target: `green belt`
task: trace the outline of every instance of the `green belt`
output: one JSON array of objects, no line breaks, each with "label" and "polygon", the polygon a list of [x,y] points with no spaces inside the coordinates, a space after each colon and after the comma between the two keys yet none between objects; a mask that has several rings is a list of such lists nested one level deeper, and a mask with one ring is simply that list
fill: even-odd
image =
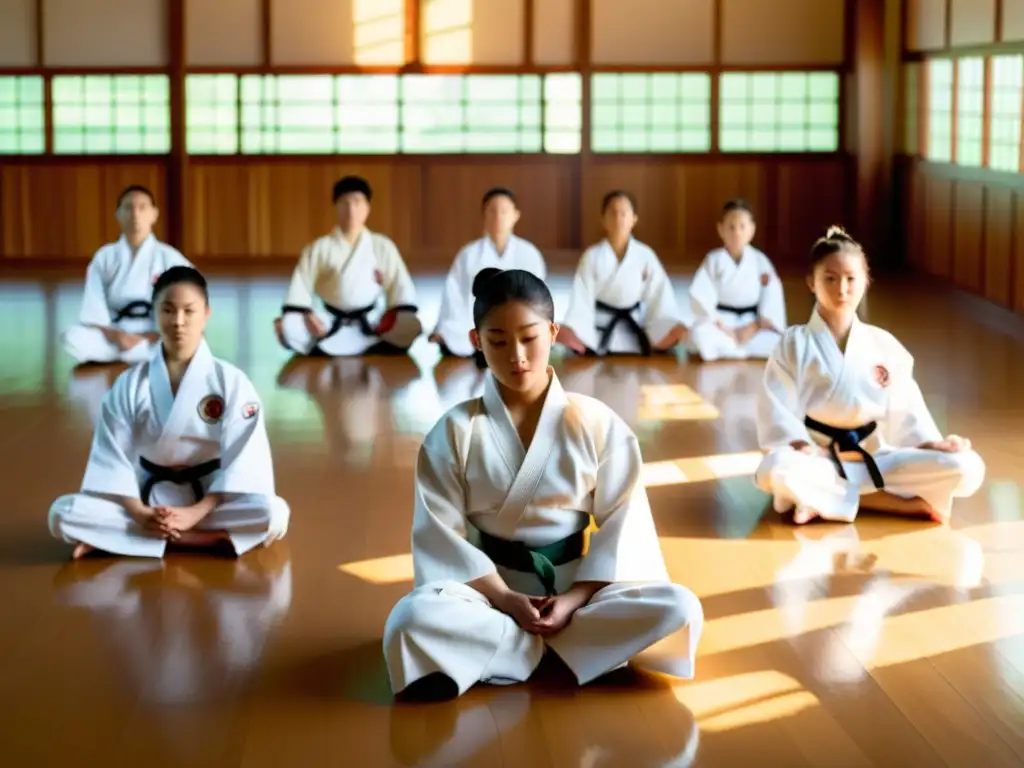
[{"label": "green belt", "polygon": [[556,595],[555,584],[555,567],[577,560],[582,556],[585,538],[584,531],[580,531],[554,543],[540,547],[529,547],[522,542],[503,539],[480,531],[480,548],[495,564],[516,571],[535,574],[541,582],[548,596]]}]

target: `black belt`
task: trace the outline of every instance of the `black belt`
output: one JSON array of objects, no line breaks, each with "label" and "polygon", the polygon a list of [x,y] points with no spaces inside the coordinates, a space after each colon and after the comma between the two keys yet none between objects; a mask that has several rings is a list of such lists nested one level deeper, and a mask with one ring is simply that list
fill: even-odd
[{"label": "black belt", "polygon": [[149,301],[137,300],[131,302],[119,309],[113,318],[112,323],[115,324],[126,318],[131,319],[149,319],[152,315],[152,305]]},{"label": "black belt", "polygon": [[595,301],[595,309],[613,315],[606,326],[598,326],[597,330],[601,331],[601,336],[598,345],[598,353],[607,353],[615,327],[620,323],[625,323],[636,337],[640,348],[641,354],[645,356],[650,356],[652,352],[650,341],[646,333],[633,316],[633,312],[641,307],[640,301],[630,307],[622,308],[613,307],[601,301]]},{"label": "black belt", "polygon": [[[332,324],[321,340],[328,338],[338,332],[342,327],[352,324],[358,324],[362,332],[369,337],[376,334],[366,318],[376,305],[375,303],[364,307],[351,310],[344,310],[325,304],[325,309],[333,318]],[[290,313],[306,314],[312,311],[312,308],[293,305],[283,305],[282,310],[282,315]]]},{"label": "black belt", "polygon": [[530,547],[519,541],[513,541],[493,536],[480,530],[480,542],[482,551],[496,564],[512,570],[536,575],[541,582],[548,596],[556,595],[555,582],[555,567],[577,560],[582,556],[584,544],[584,531],[580,531],[554,543],[540,547]]},{"label": "black belt", "polygon": [[149,475],[143,485],[141,492],[142,503],[148,506],[151,493],[154,486],[161,482],[169,482],[177,484],[190,484],[195,496],[195,502],[199,501],[205,496],[200,480],[219,469],[221,465],[220,459],[214,459],[195,466],[176,469],[155,464],[140,456],[140,463],[142,467]]},{"label": "black belt", "polygon": [[737,316],[750,313],[757,313],[759,309],[759,305],[753,305],[745,307],[740,307],[721,304],[718,304],[715,309],[720,312],[726,312],[735,314]]},{"label": "black belt", "polygon": [[878,467],[872,455],[859,444],[873,433],[877,427],[877,422],[873,421],[853,429],[837,428],[817,421],[808,416],[803,420],[806,427],[832,439],[829,448],[831,457],[836,466],[841,477],[847,479],[846,474],[839,456],[840,452],[852,451],[859,453],[862,457],[876,489],[884,490],[884,480]]}]

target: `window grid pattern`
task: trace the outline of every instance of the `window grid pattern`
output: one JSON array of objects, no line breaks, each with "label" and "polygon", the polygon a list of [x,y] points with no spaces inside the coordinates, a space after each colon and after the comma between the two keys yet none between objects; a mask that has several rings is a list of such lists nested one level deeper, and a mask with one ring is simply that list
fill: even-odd
[{"label": "window grid pattern", "polygon": [[948,162],[952,161],[953,91],[953,80],[954,62],[949,59],[933,59],[928,61],[928,129],[927,144],[925,156],[929,160],[939,162]]},{"label": "window grid pattern", "polygon": [[45,153],[45,123],[44,80],[42,76],[0,76],[0,155],[29,155]]},{"label": "window grid pattern", "polygon": [[332,153],[358,154],[433,153],[498,153],[579,152],[581,86],[579,74],[543,75],[332,75],[312,76],[246,75],[241,77],[240,98],[241,152],[245,154]]},{"label": "window grid pattern", "polygon": [[165,75],[74,75],[53,77],[52,86],[54,153],[62,154],[168,154],[170,150],[170,124],[169,77]]},{"label": "window grid pattern", "polygon": [[186,151],[191,154],[234,154],[238,152],[239,141],[238,102],[238,76],[227,74],[210,75],[190,75],[186,81]]},{"label": "window grid pattern", "polygon": [[834,152],[839,150],[839,115],[840,85],[838,72],[729,72],[722,74],[720,83],[719,116],[720,130],[719,147],[724,152]]},{"label": "window grid pattern", "polygon": [[984,85],[985,59],[981,57],[965,57],[958,60],[957,89],[957,163],[961,165],[981,167],[983,159],[983,131],[985,90]]},{"label": "window grid pattern", "polygon": [[992,79],[990,133],[989,167],[1001,171],[1019,172],[1020,166],[1022,103],[1024,96],[1024,54],[991,57]]},{"label": "window grid pattern", "polygon": [[591,140],[593,152],[708,152],[711,147],[711,76],[706,73],[597,73],[592,76],[591,87],[592,115]]}]

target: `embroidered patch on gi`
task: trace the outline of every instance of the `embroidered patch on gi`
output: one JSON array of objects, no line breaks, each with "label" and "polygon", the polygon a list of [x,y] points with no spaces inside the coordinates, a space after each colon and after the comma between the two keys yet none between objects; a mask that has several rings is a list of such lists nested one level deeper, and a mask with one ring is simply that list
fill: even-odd
[{"label": "embroidered patch on gi", "polygon": [[650,277],[650,273],[648,268],[646,267],[645,266],[642,272],[642,279],[644,282],[648,281]]},{"label": "embroidered patch on gi", "polygon": [[259,412],[259,403],[251,402],[243,406],[242,411],[243,419],[250,419],[256,416]]},{"label": "embroidered patch on gi", "polygon": [[882,365],[877,365],[875,368],[875,378],[880,387],[886,388],[890,381],[889,373],[886,367]]},{"label": "embroidered patch on gi", "polygon": [[761,285],[764,287],[768,286],[770,281],[770,277],[768,273],[763,273],[760,279]]},{"label": "embroidered patch on gi", "polygon": [[379,284],[383,284],[383,278],[382,273],[378,270],[374,270],[374,277],[375,281]]},{"label": "embroidered patch on gi", "polygon": [[224,400],[220,396],[214,395],[208,395],[201,400],[197,409],[200,417],[205,422],[209,424],[215,424],[219,422],[223,416],[225,408]]}]

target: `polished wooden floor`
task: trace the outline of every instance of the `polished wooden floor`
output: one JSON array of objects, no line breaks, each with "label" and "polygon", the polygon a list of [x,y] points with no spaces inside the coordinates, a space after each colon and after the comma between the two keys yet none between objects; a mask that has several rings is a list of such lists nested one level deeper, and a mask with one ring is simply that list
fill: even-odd
[{"label": "polished wooden floor", "polygon": [[[270,325],[286,286],[286,276],[214,277],[209,341],[215,353],[244,367],[262,393],[275,455],[278,486],[294,510],[289,537],[280,545],[235,561],[178,556],[160,562],[102,559],[68,563],[69,548],[47,536],[46,511],[51,500],[80,483],[98,403],[116,370],[75,371],[56,338],[77,313],[81,281],[75,272],[0,276],[0,486],[7,499],[0,521],[0,703],[0,757],[9,766],[303,766],[520,766],[562,768],[609,766],[1010,766],[1024,763],[1024,523],[1022,519],[1024,342],[1015,328],[961,298],[902,279],[883,280],[872,290],[868,318],[895,331],[917,356],[919,379],[941,427],[971,437],[988,462],[988,480],[976,497],[958,503],[952,526],[868,516],[852,526],[819,524],[796,529],[769,513],[749,477],[756,460],[752,400],[762,374],[758,364],[557,363],[567,387],[602,397],[634,425],[642,441],[650,493],[671,575],[703,597],[707,620],[694,682],[640,676],[633,684],[575,689],[553,673],[524,686],[476,689],[452,704],[395,706],[387,687],[380,642],[385,615],[410,584],[409,536],[413,462],[420,438],[446,407],[472,394],[480,381],[467,364],[436,364],[436,351],[421,342],[411,360],[288,363],[288,355],[273,343]],[[797,280],[789,285],[791,321],[803,321],[811,304]],[[420,279],[427,322],[436,317],[439,279]],[[555,283],[563,307],[567,280]]]}]

